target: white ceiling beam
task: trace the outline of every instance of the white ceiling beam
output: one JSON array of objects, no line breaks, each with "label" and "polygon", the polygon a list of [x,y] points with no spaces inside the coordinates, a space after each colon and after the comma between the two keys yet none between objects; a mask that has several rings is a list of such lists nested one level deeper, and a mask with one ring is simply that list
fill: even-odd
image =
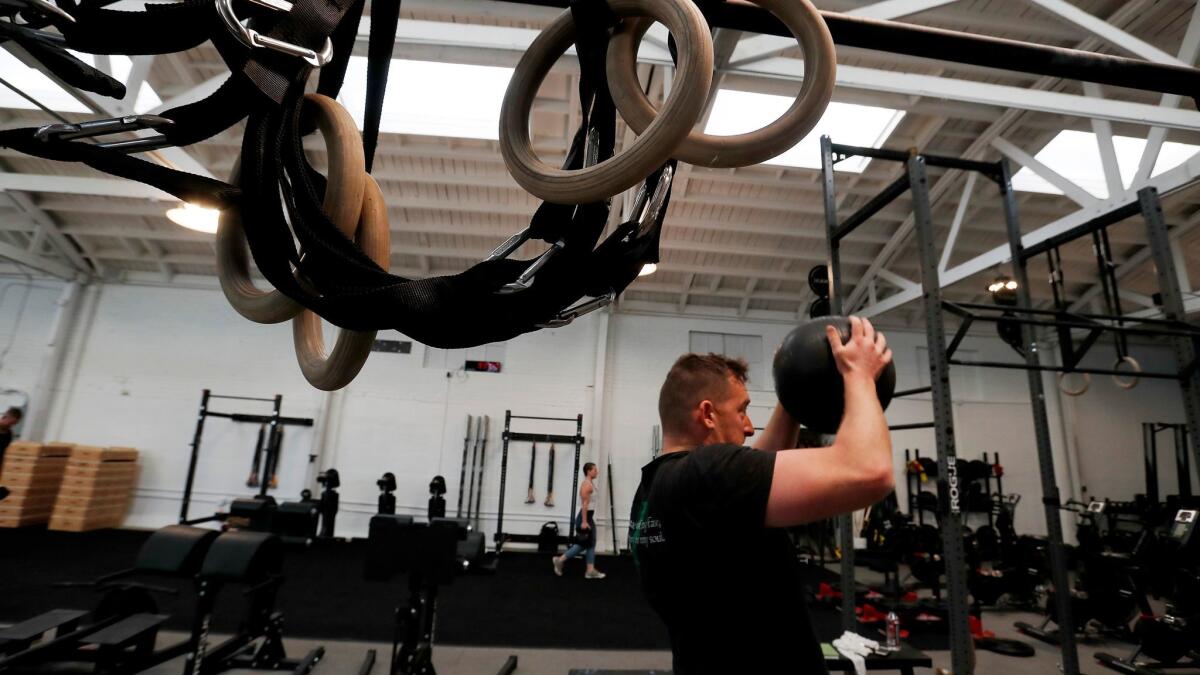
[{"label": "white ceiling beam", "polygon": [[[938,266],[939,273],[945,272],[951,259],[973,192],[978,176],[978,172],[967,172],[967,177],[948,235]],[[875,300],[870,300],[870,304],[875,304]]]},{"label": "white ceiling beam", "polygon": [[[1113,195],[1124,191],[1124,186],[1114,147],[1112,125],[1107,120],[1091,119],[1093,133],[1097,142],[1108,194]],[[1098,99],[1104,99],[1101,87],[1097,84],[1083,81],[1082,85],[1086,95]]]},{"label": "white ceiling beam", "polygon": [[[1175,129],[1192,130],[1200,129],[1200,112],[1161,108],[1155,105],[1109,100],[1100,103],[1080,95],[979,82],[954,78],[890,71],[846,65],[838,65],[837,86],[957,101],[1083,118],[1097,118],[1117,122],[1164,126]],[[801,73],[802,61],[778,57],[744,67],[746,71],[766,77],[791,78]]]},{"label": "white ceiling beam", "polygon": [[203,100],[218,90],[223,83],[231,77],[227,72],[223,74],[210,78],[171,97],[158,106],[148,111],[148,114],[157,114],[173,108]]},{"label": "white ceiling beam", "polygon": [[56,251],[66,259],[75,269],[78,274],[86,276],[91,274],[92,269],[76,249],[74,243],[62,234],[58,222],[49,214],[40,208],[29,195],[18,191],[4,191],[14,206],[23,211],[44,231],[47,238]]},{"label": "white ceiling beam", "polygon": [[[851,15],[882,20],[891,20],[949,4],[956,0],[883,0],[872,4],[852,9],[844,13]],[[734,66],[750,63],[770,57],[797,46],[795,39],[769,35],[757,35],[742,40],[730,59],[730,64]]]},{"label": "white ceiling beam", "polygon": [[[1029,247],[1065,232],[1098,216],[1137,200],[1137,195],[1126,192],[1116,197],[1081,209],[1065,217],[1023,235],[1021,239],[1023,247]],[[1011,261],[1009,245],[1005,243],[952,268],[940,276],[940,286],[945,288],[979,273]],[[1200,152],[1181,165],[1150,180],[1162,195],[1193,182],[1200,177]],[[921,292],[917,291],[903,291],[863,311],[864,315],[872,316],[902,305],[919,297]]]},{"label": "white ceiling beam", "polygon": [[[1145,146],[1132,182],[1137,187],[1149,178],[1156,163],[1168,130],[1162,127],[1153,127],[1150,131]],[[1180,61],[1189,64],[1194,64],[1200,54],[1200,2],[1193,7],[1190,20],[1177,55]],[[1164,94],[1160,100],[1159,107],[1174,108],[1180,104],[1182,97],[1176,94]]]},{"label": "white ceiling beam", "polygon": [[689,273],[685,275],[682,286],[678,303],[678,311],[682,312],[686,307],[688,302],[689,296],[696,274],[694,273]]},{"label": "white ceiling beam", "polygon": [[1146,60],[1167,65],[1184,66],[1188,65],[1167,53],[1115,26],[1063,0],[1025,0],[1071,23],[1098,37],[1107,43],[1128,53]]},{"label": "white ceiling beam", "polygon": [[0,258],[6,259],[26,267],[31,268],[43,273],[66,280],[74,280],[78,278],[79,274],[75,269],[58,261],[32,252],[26,249],[9,244],[0,242]]},{"label": "white ceiling beam", "polygon": [[[859,284],[853,288],[844,306],[849,310],[856,308],[863,299],[866,292],[866,285],[873,277],[876,271],[884,266],[897,254],[912,235],[914,222],[911,216],[901,224],[864,274]],[[975,138],[961,156],[970,159],[978,158],[991,147],[989,143],[1025,115],[1023,110],[1009,108]],[[1115,24],[1133,23],[1144,16],[1150,0],[1131,0],[1115,11],[1107,20]],[[944,174],[930,188],[930,204],[936,206],[943,195],[949,191],[961,172],[950,171]],[[1029,87],[1030,92],[1047,90],[1056,86],[1062,81],[1058,78],[1042,77]],[[1078,50],[1089,51],[1098,48],[1101,44],[1098,38],[1091,37],[1072,46]]]},{"label": "white ceiling beam", "polygon": [[877,273],[878,277],[892,284],[902,290],[908,290],[919,289],[920,285],[912,280],[903,277],[888,269],[880,269]]},{"label": "white ceiling beam", "polygon": [[760,280],[756,278],[747,279],[747,281],[739,307],[738,316],[743,318],[748,311],[750,302],[754,299],[754,292],[758,285]]},{"label": "white ceiling beam", "polygon": [[998,137],[992,140],[991,145],[1011,160],[1029,169],[1061,191],[1067,197],[1084,207],[1097,203],[1097,198],[1074,182],[1066,178],[1002,137]]}]

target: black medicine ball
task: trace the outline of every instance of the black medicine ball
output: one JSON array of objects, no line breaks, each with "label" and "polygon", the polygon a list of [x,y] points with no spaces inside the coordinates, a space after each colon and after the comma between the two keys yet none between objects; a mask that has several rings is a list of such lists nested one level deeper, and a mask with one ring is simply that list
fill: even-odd
[{"label": "black medicine ball", "polygon": [[[803,322],[785,338],[774,358],[773,371],[777,396],[781,404],[794,419],[809,429],[823,433],[835,433],[841,421],[844,408],[843,379],[837,369],[825,331],[825,325],[835,325],[844,341],[849,339],[849,319],[842,316],[829,316]],[[894,363],[889,363],[876,382],[877,393],[884,410],[888,405],[895,389],[896,379]]]}]

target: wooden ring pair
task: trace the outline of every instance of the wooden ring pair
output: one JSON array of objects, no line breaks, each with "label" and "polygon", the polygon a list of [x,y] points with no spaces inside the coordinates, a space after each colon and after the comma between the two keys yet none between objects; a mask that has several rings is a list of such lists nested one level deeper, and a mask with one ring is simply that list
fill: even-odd
[{"label": "wooden ring pair", "polygon": [[[626,23],[610,40],[606,69],[610,90],[624,120],[640,136],[621,154],[585,169],[570,171],[549,166],[536,157],[529,138],[529,118],[537,88],[552,66],[574,41],[574,25],[570,12],[564,12],[532,43],[519,62],[505,96],[500,125],[500,151],[512,176],[524,189],[545,200],[558,203],[587,203],[606,199],[640,182],[671,157],[709,167],[742,167],[767,160],[802,139],[820,119],[832,95],[836,73],[836,58],[833,42],[823,18],[808,0],[751,0],[783,20],[804,51],[804,80],[798,98],[780,119],[757,131],[734,136],[710,136],[694,130],[712,86],[712,41],[704,17],[690,0],[609,0],[611,10],[620,17],[639,17]],[[639,41],[651,24],[646,15],[665,24],[678,43],[679,60],[672,83],[672,93],[660,110],[655,110],[641,89],[636,76],[636,54]]]},{"label": "wooden ring pair", "polygon": [[[792,147],[807,135],[822,117],[832,96],[836,77],[836,54],[832,37],[819,11],[807,0],[749,0],[779,18],[798,42],[803,52],[804,74],[800,92],[789,108],[775,121],[755,131],[731,136],[708,135],[694,128],[674,151],[671,157],[691,164],[715,168],[732,168],[761,163]],[[646,96],[638,81],[636,67],[638,46],[652,22],[646,18],[627,22],[611,39],[607,57],[607,78],[614,102],[624,120],[635,133],[640,134],[652,123],[658,113]]]},{"label": "wooden ring pair", "polygon": [[[239,212],[229,209],[222,213],[216,240],[218,276],[226,298],[239,314],[258,323],[278,323],[291,319],[297,360],[306,379],[317,389],[334,390],[346,386],[357,374],[365,363],[376,335],[375,331],[339,331],[332,353],[326,354],[320,317],[277,290],[261,290],[252,283],[249,271],[249,257]],[[307,94],[304,104],[310,107],[327,147],[329,165],[323,209],[338,229],[356,242],[375,263],[386,269],[390,266],[390,234],[386,204],[379,186],[366,172],[361,138],[353,120],[343,107],[332,99],[318,94]]]}]

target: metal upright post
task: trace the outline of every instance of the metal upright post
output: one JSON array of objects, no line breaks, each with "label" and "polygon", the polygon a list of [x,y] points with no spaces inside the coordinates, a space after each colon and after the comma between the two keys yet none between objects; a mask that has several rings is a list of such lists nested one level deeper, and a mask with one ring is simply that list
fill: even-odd
[{"label": "metal upright post", "polygon": [[1144,451],[1144,469],[1146,489],[1146,497],[1149,503],[1154,504],[1159,502],[1157,459],[1157,423],[1143,423]]},{"label": "metal upright post", "polygon": [[943,558],[947,580],[949,626],[952,670],[955,674],[970,675],[974,671],[973,640],[969,630],[968,611],[967,566],[963,547],[961,514],[953,424],[953,411],[938,267],[939,261],[935,245],[925,162],[921,155],[915,155],[906,162],[909,179],[920,263],[923,305],[926,322],[935,436],[937,444],[939,473],[938,482],[938,517],[943,547]]},{"label": "metal upright post", "polygon": [[273,400],[273,411],[268,426],[266,455],[263,462],[258,497],[266,497],[270,484],[270,479],[276,468],[278,455],[281,443],[280,436],[282,432],[280,423],[282,400],[282,395],[276,394]]},{"label": "metal upright post", "polygon": [[494,544],[498,552],[501,547],[502,542],[504,507],[505,494],[511,421],[512,417],[511,410],[506,410],[504,429],[502,436],[502,450],[497,517],[497,527],[494,539]]},{"label": "metal upright post", "polygon": [[192,443],[188,468],[182,499],[179,522],[183,523],[188,520],[188,514],[199,450],[205,420],[207,413],[207,407],[211,391],[203,388],[195,430]]},{"label": "metal upright post", "polygon": [[[831,138],[822,135],[821,142],[824,204],[827,240],[829,255],[828,263],[830,312],[834,315],[841,315],[844,310],[842,303],[842,290],[839,247],[841,242],[836,235],[839,225],[836,203],[834,169]],[[853,522],[850,513],[837,517],[841,552],[842,629],[853,631],[858,623],[855,608],[855,566]]]},{"label": "metal upright post", "polygon": [[[578,486],[580,474],[580,466],[581,450],[583,441],[582,428],[583,415],[579,413],[576,419],[577,423],[577,429],[574,439],[575,452],[574,457],[574,471],[573,486],[571,502],[571,510],[569,516],[570,523],[569,528],[569,535],[573,540],[575,533],[575,522],[574,518],[577,506],[578,490]],[[586,518],[586,514],[583,514],[583,518]]]},{"label": "metal upright post", "polygon": [[[1187,318],[1181,290],[1191,289],[1180,289],[1176,266],[1172,253],[1167,225],[1164,219],[1157,190],[1151,186],[1138,191],[1139,203],[1146,226],[1161,295],[1164,318],[1182,323]],[[1196,464],[1200,467],[1200,370],[1197,366],[1197,347],[1195,338],[1181,337],[1172,338],[1183,399],[1187,425]]]},{"label": "metal upright post", "polygon": [[1172,425],[1178,480],[1178,494],[1182,497],[1192,497],[1190,460],[1189,462],[1187,433],[1185,425]]},{"label": "metal upright post", "polygon": [[[1040,471],[1047,531],[1052,582],[1056,590],[1056,606],[1062,661],[1060,665],[1063,675],[1080,675],[1074,622],[1070,602],[1071,594],[1064,547],[1060,510],[1061,499],[1056,480],[1046,401],[1041,372],[1035,369],[1039,365],[1039,349],[1034,327],[1022,323],[1022,340],[1026,348],[1024,354],[1026,365],[1031,367],[1027,373]],[[1003,202],[1013,270],[1013,276],[1018,285],[1018,307],[1029,309],[1032,305],[1016,203],[1011,184],[1011,173],[1007,160],[1000,162],[999,185]]]}]

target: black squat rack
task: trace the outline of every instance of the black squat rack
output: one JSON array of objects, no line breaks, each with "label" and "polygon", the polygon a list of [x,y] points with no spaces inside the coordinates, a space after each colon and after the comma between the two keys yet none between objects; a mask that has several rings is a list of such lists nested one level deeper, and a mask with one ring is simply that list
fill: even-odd
[{"label": "black squat rack", "polygon": [[[210,516],[197,519],[189,519],[188,514],[205,421],[208,417],[225,418],[237,422],[267,425],[265,455],[256,466],[262,471],[258,483],[259,488],[258,497],[265,497],[271,482],[270,477],[274,473],[282,443],[282,427],[288,425],[311,427],[314,423],[311,418],[285,417],[281,415],[282,395],[278,394],[270,398],[213,394],[209,389],[203,389],[193,440],[190,447],[190,459],[182,499],[179,524],[190,525],[217,520],[219,516]],[[235,400],[272,403],[271,415],[220,412],[209,410],[209,404],[212,399]]]},{"label": "black squat rack", "polygon": [[[494,537],[494,545],[497,552],[501,551],[506,542],[538,544],[541,539],[538,535],[506,533],[503,527],[505,504],[506,484],[510,441],[557,443],[574,446],[574,455],[571,509],[568,515],[569,523],[569,536],[558,536],[558,544],[567,544],[574,535],[574,517],[577,506],[581,450],[585,440],[582,434],[583,426],[583,414],[572,418],[514,415],[510,410],[506,410],[504,430],[502,434],[502,451],[497,521],[497,528]],[[514,432],[511,428],[512,420],[533,420],[557,422],[574,422],[577,427],[573,436],[538,433]]]},{"label": "black squat rack", "polygon": [[[985,162],[906,151],[845,146],[822,137],[821,150],[832,313],[843,313],[843,293],[839,251],[840,242],[904,192],[911,194],[921,276],[920,283],[929,349],[931,391],[938,463],[938,514],[946,571],[953,672],[971,674],[971,637],[968,627],[967,569],[961,533],[963,516],[959,498],[949,367],[954,364],[1027,370],[1047,529],[1052,580],[1056,588],[1069,589],[1060,511],[1063,507],[1056,481],[1042,371],[1129,374],[1112,370],[1079,368],[1078,362],[1100,334],[1156,336],[1170,338],[1175,350],[1176,370],[1170,373],[1142,373],[1138,376],[1176,379],[1182,388],[1189,438],[1200,439],[1200,379],[1196,358],[1200,329],[1185,323],[1185,310],[1158,192],[1153,186],[1140,189],[1137,201],[1107,212],[1038,244],[1024,247],[1008,161]],[[1026,263],[1032,258],[1081,237],[1088,236],[1138,213],[1144,219],[1162,300],[1162,319],[1036,310],[1032,307]],[[927,166],[976,172],[997,183],[1003,203],[1014,280],[1018,284],[1016,306],[1006,307],[947,302],[942,299],[927,176]],[[839,219],[836,208],[834,164],[855,156],[903,163],[907,171],[846,219]],[[957,360],[953,355],[973,321],[1010,322],[1020,326],[1023,363],[1013,363]],[[1079,663],[1068,592],[1056,594],[1061,640],[1061,670],[1067,675],[1079,675]],[[1058,341],[1063,365],[1041,364],[1037,328],[1067,329],[1067,339]],[[853,546],[843,546],[843,589],[854,583]],[[843,625],[849,629],[855,625],[853,592],[844,592]],[[962,320],[952,340],[947,345],[944,320],[947,313]],[[1084,330],[1088,334],[1077,347],[1070,338],[1070,330]],[[853,541],[848,518],[841,523],[843,541]],[[1200,445],[1193,444],[1193,452],[1200,466]]]}]

